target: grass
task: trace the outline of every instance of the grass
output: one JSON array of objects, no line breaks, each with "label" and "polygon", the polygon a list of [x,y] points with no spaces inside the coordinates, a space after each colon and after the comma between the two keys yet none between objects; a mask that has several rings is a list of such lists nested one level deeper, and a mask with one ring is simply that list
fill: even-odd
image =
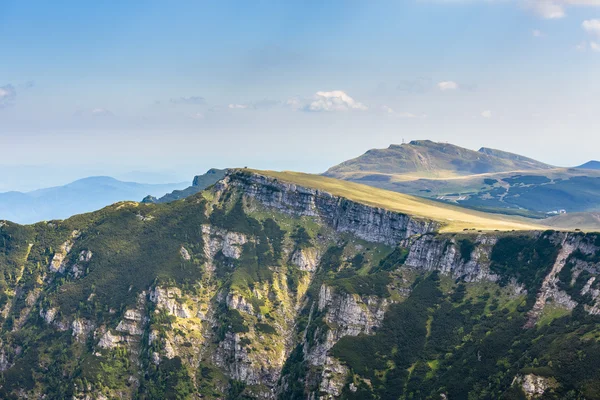
[{"label": "grass", "polygon": [[519,230],[542,230],[547,228],[532,220],[501,215],[492,215],[451,205],[436,202],[414,196],[389,191],[360,184],[317,175],[295,172],[285,172],[251,170],[252,172],[287,182],[328,192],[335,195],[370,206],[378,207],[414,216],[414,217],[436,221],[442,225],[440,232],[457,232],[470,229],[489,231],[498,230],[502,231]]}]

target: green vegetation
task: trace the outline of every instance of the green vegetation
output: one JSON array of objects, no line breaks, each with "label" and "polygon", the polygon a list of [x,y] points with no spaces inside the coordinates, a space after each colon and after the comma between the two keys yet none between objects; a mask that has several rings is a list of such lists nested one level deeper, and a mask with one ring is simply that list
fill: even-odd
[{"label": "green vegetation", "polygon": [[558,255],[559,247],[551,242],[550,237],[553,231],[547,231],[537,238],[526,235],[518,235],[502,237],[494,247],[491,256],[491,271],[501,276],[500,284],[507,284],[511,278],[515,278],[518,282],[523,284],[528,291],[530,300],[532,301],[543,279],[551,269]]},{"label": "green vegetation", "polygon": [[461,239],[459,242],[461,258],[464,263],[466,263],[470,261],[472,256],[472,253],[475,248],[475,244],[468,239]]},{"label": "green vegetation", "polygon": [[553,378],[555,385],[548,389],[543,398],[552,399],[581,398],[600,399],[600,388],[597,384],[600,374],[596,363],[600,361],[600,341],[586,339],[586,335],[595,334],[600,317],[587,315],[579,306],[572,315],[557,316],[533,329],[523,330],[527,310],[511,309],[503,298],[494,293],[494,284],[490,285],[491,292],[483,292],[475,298],[466,297],[470,284],[460,283],[451,293],[445,294],[438,289],[439,279],[434,274],[425,279],[417,281],[410,296],[405,302],[392,306],[386,314],[382,327],[373,336],[344,337],[332,348],[332,354],[352,369],[348,383],[353,382],[358,391],[352,391],[345,387],[342,399],[397,399],[436,398],[443,393],[449,398],[506,399],[519,398],[520,388],[512,386],[515,375],[532,373]]},{"label": "green vegetation", "polygon": [[[280,399],[305,399],[319,394],[320,377],[329,373],[306,355],[323,354],[320,345],[347,327],[333,315],[338,299],[323,305],[320,294],[324,284],[329,294],[357,302],[361,311],[373,313],[384,304],[388,308],[382,323],[367,330],[372,334],[342,337],[328,353],[350,368],[345,387],[342,399],[437,399],[442,393],[453,399],[511,399],[523,395],[513,383],[516,376],[531,373],[553,379],[545,399],[600,399],[600,317],[589,315],[582,307],[593,304],[590,295],[580,295],[584,286],[597,276],[600,253],[586,250],[600,245],[599,235],[573,233],[584,249],[573,254],[559,275],[559,287],[580,303],[572,312],[549,303],[534,328],[523,329],[542,280],[556,260],[561,237],[554,231],[498,233],[490,255],[491,271],[500,277],[498,281],[464,282],[453,276],[405,267],[410,248],[369,243],[320,223],[318,218],[292,216],[263,208],[234,189],[218,195],[203,193],[166,204],[120,203],[91,214],[29,226],[2,223],[0,227],[0,304],[6,317],[0,317],[0,344],[4,369],[0,374],[0,398],[35,397],[44,393],[49,400],[102,394],[109,398],[170,399],[257,399],[274,392],[271,383],[290,347],[276,391]],[[481,255],[472,233],[428,234],[422,239],[455,245],[463,263]],[[239,362],[265,380],[252,385],[231,378]],[[316,269],[295,266],[294,252],[320,260]],[[58,273],[48,270],[53,256],[65,254],[64,245],[71,247]],[[239,241],[222,248],[224,232],[236,232]],[[512,280],[524,286],[528,295],[515,292]],[[293,179],[313,181],[314,176],[292,175]],[[424,248],[411,247],[411,258]],[[157,300],[157,285],[164,289]],[[317,185],[331,185],[317,178]],[[349,190],[345,182],[339,191]],[[600,289],[596,280],[591,289]]]}]

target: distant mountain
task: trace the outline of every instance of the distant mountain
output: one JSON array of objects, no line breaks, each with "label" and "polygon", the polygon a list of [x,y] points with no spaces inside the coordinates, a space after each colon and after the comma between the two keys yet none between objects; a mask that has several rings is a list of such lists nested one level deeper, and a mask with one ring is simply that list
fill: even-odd
[{"label": "distant mountain", "polygon": [[600,170],[600,161],[593,160],[574,168],[581,169],[596,170]]},{"label": "distant mountain", "polygon": [[144,203],[167,203],[173,201],[182,199],[197,193],[212,185],[225,176],[227,170],[213,169],[207,170],[206,174],[195,176],[192,185],[182,190],[176,190],[159,198],[151,195],[146,196],[142,201]]},{"label": "distant mountain", "polygon": [[66,185],[36,190],[29,192],[12,192],[0,193],[0,220],[9,220],[14,222],[27,224],[43,220],[64,219],[76,214],[93,211],[119,201],[131,200],[135,202],[148,193],[158,196],[167,192],[185,187],[186,183],[158,184],[143,184],[131,182],[123,182],[110,177],[99,176],[81,179]]},{"label": "distant mountain", "polygon": [[399,145],[392,145],[386,149],[370,150],[361,156],[330,168],[324,175],[369,185],[376,187],[457,204],[482,211],[542,218],[566,212],[600,211],[600,162],[592,161],[577,168],[558,168],[521,155],[484,147],[476,151],[445,143],[437,143],[427,140],[421,140]]},{"label": "distant mountain", "polygon": [[478,151],[472,150],[446,143],[439,143],[428,140],[416,140],[407,144],[397,145],[391,145],[386,149],[373,149],[358,157],[342,163],[329,169],[324,175],[339,178],[350,178],[354,176],[363,176],[370,173],[377,174],[388,174],[438,178],[509,171],[551,169],[550,165],[522,156],[498,150],[483,148]]}]

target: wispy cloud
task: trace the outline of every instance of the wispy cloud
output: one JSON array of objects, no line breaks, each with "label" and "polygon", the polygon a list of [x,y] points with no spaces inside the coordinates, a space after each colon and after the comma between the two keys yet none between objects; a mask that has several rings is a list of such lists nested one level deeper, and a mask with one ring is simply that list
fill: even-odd
[{"label": "wispy cloud", "polygon": [[99,107],[95,107],[97,108],[85,109],[80,109],[78,110],[73,114],[77,117],[111,117],[115,115],[109,110],[105,108]]},{"label": "wispy cloud", "polygon": [[229,110],[230,109],[245,109],[249,108],[249,106],[245,104],[232,104],[234,103],[228,105]]},{"label": "wispy cloud", "polygon": [[[600,19],[590,19],[582,22],[582,27],[589,35],[600,38]],[[575,46],[576,50],[581,51],[585,51],[589,48],[592,52],[600,52],[600,43],[594,40],[584,40],[579,44]]]},{"label": "wispy cloud", "polygon": [[404,119],[412,119],[425,118],[428,116],[425,114],[417,114],[410,112],[397,112],[393,109],[387,105],[383,105],[381,108],[384,112],[390,115],[394,115],[396,117]]},{"label": "wispy cloud", "polygon": [[439,3],[450,4],[486,3],[488,4],[501,3],[507,3],[511,2],[521,6],[532,11],[537,15],[545,19],[560,19],[567,16],[567,11],[569,7],[600,7],[600,0],[431,0]]},{"label": "wispy cloud", "polygon": [[442,81],[437,84],[439,90],[443,91],[447,91],[458,90],[460,86],[459,85],[459,84],[453,81]]},{"label": "wispy cloud", "polygon": [[206,101],[204,97],[198,96],[189,96],[191,97],[186,97],[172,98],[168,101],[172,104],[179,105],[201,105],[206,104]]},{"label": "wispy cloud", "polygon": [[481,115],[482,117],[487,119],[492,118],[493,115],[491,110],[485,110],[481,112]]},{"label": "wispy cloud", "polygon": [[565,17],[567,14],[567,8],[572,6],[589,7],[600,7],[600,0],[525,0],[526,6],[530,8],[541,17],[547,19],[559,19]]},{"label": "wispy cloud", "polygon": [[8,107],[13,105],[16,99],[17,93],[15,87],[9,84],[0,87],[0,109]]},{"label": "wispy cloud", "polygon": [[532,30],[532,36],[537,38],[541,38],[545,36],[543,32],[537,29],[533,29],[535,30]]},{"label": "wispy cloud", "polygon": [[354,110],[363,111],[368,109],[367,106],[357,101],[345,92],[340,90],[334,91],[320,91],[315,94],[313,100],[304,108],[306,111],[323,112],[346,111]]}]

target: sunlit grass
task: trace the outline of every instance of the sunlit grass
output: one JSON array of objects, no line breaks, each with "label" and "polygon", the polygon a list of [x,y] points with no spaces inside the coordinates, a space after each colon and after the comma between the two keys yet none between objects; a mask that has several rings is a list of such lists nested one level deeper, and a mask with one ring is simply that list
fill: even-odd
[{"label": "sunlit grass", "polygon": [[440,203],[418,197],[380,189],[360,184],[317,175],[295,172],[287,172],[251,170],[253,172],[278,179],[282,181],[320,190],[364,204],[410,215],[420,218],[428,219],[440,222],[442,226],[440,232],[456,232],[471,229],[486,231],[535,230],[548,229],[531,219],[492,214],[471,210],[447,204]]}]

